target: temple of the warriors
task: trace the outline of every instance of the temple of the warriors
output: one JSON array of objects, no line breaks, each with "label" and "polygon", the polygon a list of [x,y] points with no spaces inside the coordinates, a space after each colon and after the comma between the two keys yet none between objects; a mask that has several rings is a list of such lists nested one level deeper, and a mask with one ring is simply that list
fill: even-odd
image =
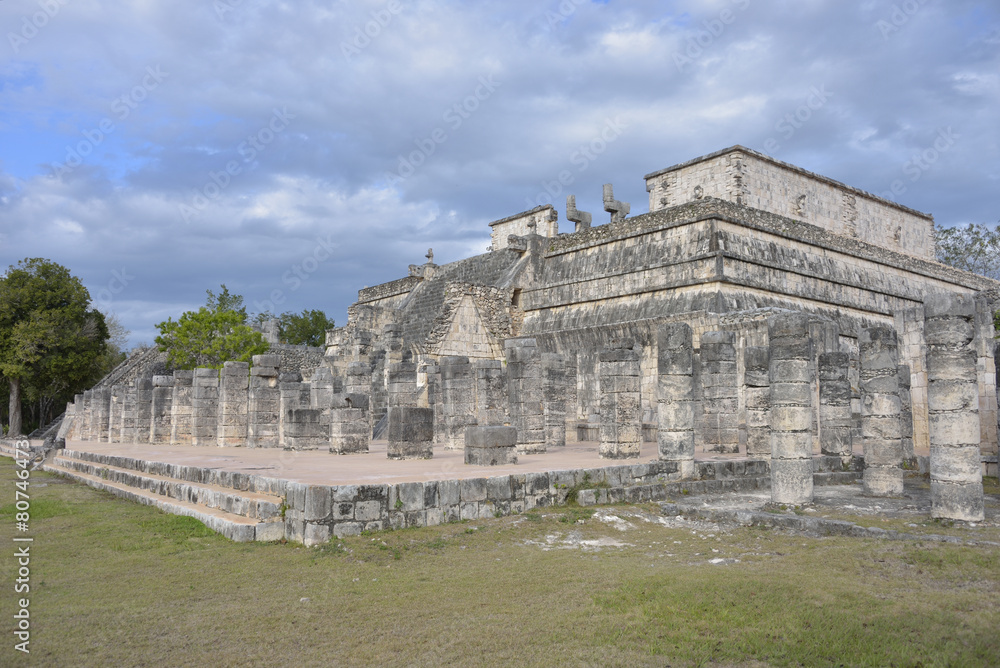
[{"label": "temple of the warriors", "polygon": [[[142,475],[177,476],[187,503],[226,495],[194,488],[216,485],[261,496],[249,504],[233,499],[208,506],[246,519],[227,534],[239,539],[292,539],[312,543],[352,532],[509,513],[566,499],[560,490],[594,481],[592,500],[656,500],[676,481],[748,480],[770,488],[774,503],[809,504],[820,475],[846,474],[871,496],[901,495],[905,469],[924,467],[930,474],[933,516],[972,521],[983,519],[983,474],[996,475],[998,419],[993,313],[1000,305],[1000,283],[936,262],[933,217],[737,145],[645,176],[650,212],[636,214],[605,185],[603,213],[578,211],[571,196],[563,215],[548,205],[491,222],[490,251],[449,264],[412,264],[397,280],[360,290],[346,325],[328,332],[325,350],[277,346],[251,364],[230,362],[221,369],[170,370],[155,352],[133,360],[71,404],[61,432],[74,442],[139,444],[125,457],[68,450],[49,465],[97,485],[133,484],[152,494]],[[305,486],[276,477],[246,475],[245,479],[143,460],[143,444],[310,451],[361,458],[373,456],[378,442],[381,471],[456,450],[463,453],[461,468],[431,481]],[[569,447],[590,451],[597,464],[571,471],[546,468],[545,459]],[[527,460],[537,468],[518,473]]]}]

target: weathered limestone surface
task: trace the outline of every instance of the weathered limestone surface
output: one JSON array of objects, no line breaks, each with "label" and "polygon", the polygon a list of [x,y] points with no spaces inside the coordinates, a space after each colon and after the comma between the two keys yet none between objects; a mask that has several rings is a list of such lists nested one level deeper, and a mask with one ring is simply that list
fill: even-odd
[{"label": "weathered limestone surface", "polygon": [[388,414],[388,442],[387,457],[391,459],[429,459],[433,457],[433,441],[434,413],[433,409],[413,406],[390,406]]},{"label": "weathered limestone surface", "polygon": [[546,451],[545,435],[544,398],[541,357],[535,340],[530,338],[505,340],[505,351],[507,359],[508,391],[511,421],[518,431],[518,451],[522,454],[542,453]]},{"label": "weathered limestone surface", "polygon": [[280,391],[278,384],[280,359],[274,355],[258,355],[253,357],[247,394],[248,399],[247,432],[247,446],[253,448],[275,448],[280,446],[279,436],[280,408]]},{"label": "weathered limestone surface", "polygon": [[813,499],[812,432],[813,419],[812,382],[814,377],[813,346],[809,333],[809,318],[807,314],[791,313],[774,316],[768,319],[770,355],[769,372],[770,389],[771,459],[771,493],[773,503],[798,505],[811,503]]},{"label": "weathered limestone surface", "polygon": [[694,475],[694,461],[695,447],[694,443],[693,348],[691,327],[685,323],[662,324],[657,332],[658,378],[657,390],[658,448],[659,459],[678,463],[680,475],[686,478]]},{"label": "weathered limestone surface", "polygon": [[464,443],[465,465],[489,466],[517,464],[517,450],[516,446],[517,434],[516,428],[509,426],[471,426],[466,428]]},{"label": "weathered limestone surface", "polygon": [[929,295],[925,302],[925,335],[927,346],[928,406],[930,421],[930,465],[932,516],[967,521],[983,521],[984,511],[980,443],[981,436],[979,386],[977,368],[977,352],[974,346],[976,309],[974,298],[949,293]]},{"label": "weathered limestone surface", "polygon": [[863,328],[860,338],[860,367],[862,414],[862,433],[865,463],[863,478],[863,493],[874,496],[897,496],[903,494],[903,468],[902,431],[900,426],[901,404],[899,397],[898,366],[898,344],[895,330],[889,327]]},{"label": "weathered limestone surface", "polygon": [[332,396],[332,409],[330,419],[331,426],[330,447],[330,452],[338,454],[368,453],[371,437],[369,396],[365,394],[357,394],[339,393]]},{"label": "weathered limestone surface", "polygon": [[136,398],[136,410],[135,443],[149,443],[152,423],[152,398],[153,390],[152,379],[149,377],[142,377],[135,380]]},{"label": "weathered limestone surface", "polygon": [[543,353],[541,362],[543,375],[543,406],[545,422],[545,442],[547,447],[561,447],[566,445],[566,411],[568,391],[566,369],[566,358],[563,354],[551,353]]},{"label": "weathered limestone surface", "polygon": [[193,388],[193,370],[175,370],[173,373],[174,383],[171,402],[171,432],[170,443],[176,445],[192,445]]},{"label": "weathered limestone surface", "polygon": [[841,457],[845,465],[850,464],[853,454],[852,409],[851,402],[852,395],[849,377],[850,354],[845,352],[827,352],[820,355],[818,364],[819,388],[820,445],[822,454]]},{"label": "weathered limestone surface", "polygon": [[601,394],[601,416],[599,454],[601,458],[612,459],[638,458],[640,454],[641,441],[640,368],[640,354],[629,346],[602,350],[599,355],[599,378]]},{"label": "weathered limestone surface", "polygon": [[218,428],[217,441],[219,446],[245,446],[248,438],[249,382],[250,364],[245,362],[226,361],[224,365],[221,374],[218,402]]},{"label": "weathered limestone surface", "polygon": [[93,390],[86,390],[83,394],[83,398],[82,409],[80,419],[80,436],[81,440],[96,440],[94,436],[96,429],[96,412],[94,409]]},{"label": "weathered limestone surface", "polygon": [[92,433],[93,440],[101,442],[108,442],[108,433],[110,413],[110,387],[97,387],[93,389],[92,402],[92,409],[94,416],[94,430]]},{"label": "weathered limestone surface", "polygon": [[199,446],[216,445],[218,436],[219,370],[210,368],[195,368],[192,385],[192,402],[191,425],[192,445]]},{"label": "weathered limestone surface", "polygon": [[734,333],[726,331],[713,331],[702,334],[700,352],[703,417],[704,424],[702,432],[706,450],[727,453],[739,452],[738,396],[737,377],[737,359]]},{"label": "weathered limestone surface", "polygon": [[771,454],[770,437],[770,395],[769,372],[769,352],[767,346],[749,346],[744,349],[744,368],[745,400],[747,419],[747,433],[746,452],[748,457],[758,459],[770,459]]},{"label": "weathered limestone surface", "polygon": [[904,462],[915,463],[915,458],[913,435],[913,415],[911,389],[911,372],[908,364],[900,364],[897,371],[901,409],[900,418],[902,449]]},{"label": "weathered limestone surface", "polygon": [[152,379],[151,422],[149,442],[153,444],[169,444],[171,439],[172,400],[174,385],[174,377],[166,375],[154,375]]},{"label": "weathered limestone surface", "polygon": [[121,418],[122,422],[121,433],[121,442],[126,443],[137,443],[137,422],[138,418],[137,389],[135,384],[127,384],[122,389],[122,409]]},{"label": "weathered limestone surface", "polygon": [[510,422],[507,394],[507,378],[501,360],[476,360],[475,364],[476,386],[476,407],[477,423],[482,426],[494,426],[503,425]]},{"label": "weathered limestone surface", "polygon": [[445,432],[443,448],[451,450],[464,448],[464,443],[466,428],[476,424],[476,380],[473,367],[467,356],[447,356],[440,359],[442,404]]},{"label": "weathered limestone surface", "polygon": [[974,344],[977,356],[977,368],[980,402],[979,406],[981,430],[980,447],[982,455],[989,457],[997,457],[1000,435],[996,426],[1000,417],[998,410],[998,371],[996,361],[997,340],[993,322],[993,314],[996,309],[1000,309],[1000,300],[995,302],[982,293],[976,299],[975,339]]},{"label": "weathered limestone surface", "polygon": [[301,381],[301,376],[296,373],[281,373],[279,377],[280,409],[281,420],[279,434],[282,447],[289,450],[313,450],[330,447],[330,425],[322,425],[320,409],[311,407],[309,384]]}]

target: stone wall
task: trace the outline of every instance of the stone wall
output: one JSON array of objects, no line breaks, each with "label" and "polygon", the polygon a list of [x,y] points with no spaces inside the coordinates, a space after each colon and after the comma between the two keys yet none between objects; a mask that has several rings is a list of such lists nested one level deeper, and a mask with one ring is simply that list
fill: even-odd
[{"label": "stone wall", "polygon": [[510,216],[490,223],[492,230],[492,250],[499,250],[508,247],[508,239],[509,235],[524,236],[532,233],[545,237],[555,237],[558,233],[558,212],[550,205],[544,205],[531,210]]}]

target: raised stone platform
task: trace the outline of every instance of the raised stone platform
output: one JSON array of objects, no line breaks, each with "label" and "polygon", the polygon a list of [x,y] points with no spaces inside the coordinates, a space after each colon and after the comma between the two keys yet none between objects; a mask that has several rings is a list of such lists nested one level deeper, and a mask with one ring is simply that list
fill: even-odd
[{"label": "raised stone platform", "polygon": [[[128,499],[199,519],[211,528],[236,541],[286,540],[314,545],[338,536],[378,530],[423,526],[513,514],[539,507],[563,504],[572,493],[580,503],[647,502],[662,501],[676,495],[768,488],[770,462],[731,455],[707,456],[695,462],[696,478],[680,481],[676,463],[656,460],[656,444],[643,444],[639,459],[613,465],[598,456],[597,443],[575,443],[539,455],[521,454],[516,465],[466,466],[463,451],[438,449],[433,459],[387,460],[385,441],[374,441],[368,453],[340,457],[317,451],[94,443],[71,440],[47,460],[43,468]],[[812,460],[817,484],[852,483],[858,479],[858,470],[845,470],[839,457],[817,456]],[[8,443],[0,445],[3,454],[13,455]]]}]

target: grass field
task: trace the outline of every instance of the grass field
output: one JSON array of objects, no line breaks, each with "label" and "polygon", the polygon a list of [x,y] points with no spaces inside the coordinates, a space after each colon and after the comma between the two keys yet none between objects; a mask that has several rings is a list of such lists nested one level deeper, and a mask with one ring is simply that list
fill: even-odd
[{"label": "grass field", "polygon": [[[291,544],[235,544],[221,538],[191,519],[167,515],[37,471],[31,476],[31,655],[13,651],[14,582],[18,565],[10,547],[0,555],[1,606],[8,631],[0,651],[0,665],[209,666],[264,665],[463,665],[548,666],[574,665],[997,666],[1000,649],[1000,548],[836,538],[819,539],[755,529],[724,530],[712,525],[661,518],[655,506],[551,509],[518,516],[356,537],[309,549]],[[0,458],[0,540],[11,547],[14,530],[14,464]]]}]

